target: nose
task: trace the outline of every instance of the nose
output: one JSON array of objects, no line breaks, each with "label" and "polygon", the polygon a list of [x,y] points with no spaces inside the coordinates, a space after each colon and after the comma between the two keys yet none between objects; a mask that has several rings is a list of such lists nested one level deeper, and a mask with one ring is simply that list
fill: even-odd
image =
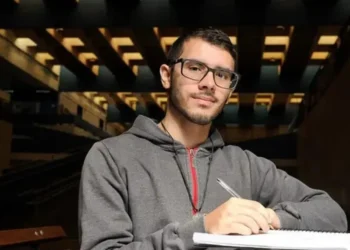
[{"label": "nose", "polygon": [[203,79],[199,82],[198,87],[201,89],[211,89],[209,90],[214,91],[215,87],[214,77],[214,73],[212,71],[208,71],[208,72]]}]

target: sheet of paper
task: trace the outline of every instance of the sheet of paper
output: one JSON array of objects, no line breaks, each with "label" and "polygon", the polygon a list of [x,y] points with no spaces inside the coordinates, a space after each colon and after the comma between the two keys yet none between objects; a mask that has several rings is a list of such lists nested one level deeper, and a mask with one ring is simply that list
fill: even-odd
[{"label": "sheet of paper", "polygon": [[238,235],[217,235],[201,233],[195,233],[193,239],[195,244],[224,246],[241,247],[285,249],[345,249],[350,250],[350,234],[339,234],[296,231],[285,231],[271,230],[267,233],[246,236]]}]

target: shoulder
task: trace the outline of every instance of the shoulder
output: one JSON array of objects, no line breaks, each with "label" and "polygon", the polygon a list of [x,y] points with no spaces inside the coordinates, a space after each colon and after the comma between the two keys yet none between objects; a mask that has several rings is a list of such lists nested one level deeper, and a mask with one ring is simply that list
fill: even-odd
[{"label": "shoulder", "polygon": [[130,138],[135,136],[128,134],[119,135],[103,139],[93,143],[86,155],[84,163],[84,168],[87,169],[91,168],[95,169],[94,171],[108,172],[112,170],[116,170],[121,165],[125,165],[125,162],[133,157],[132,150],[129,149],[133,147],[132,146],[131,141],[134,141]]},{"label": "shoulder", "polygon": [[102,154],[106,158],[110,159],[114,162],[119,165],[126,165],[139,157],[144,154],[149,154],[151,149],[150,142],[142,138],[138,137],[133,134],[129,133],[124,133],[119,135],[107,138],[94,143],[91,149],[91,151],[98,154]]},{"label": "shoulder", "polygon": [[247,165],[253,169],[267,170],[274,166],[273,162],[266,158],[260,156],[251,151],[246,149],[242,149],[241,147],[233,145],[227,145],[222,148],[223,153],[232,161],[238,162],[241,164]]},{"label": "shoulder", "polygon": [[114,136],[97,141],[93,143],[87,154],[87,158],[99,156],[105,157],[116,156],[120,154],[122,154],[123,151],[127,150],[126,147],[130,147],[133,135],[127,134],[122,134],[120,135]]},{"label": "shoulder", "polygon": [[251,152],[243,149],[241,147],[234,145],[226,145],[221,149],[223,153],[224,154],[231,159],[247,161],[249,160],[249,154],[251,154]]},{"label": "shoulder", "polygon": [[126,133],[122,134],[104,139],[97,142],[95,144],[96,147],[104,148],[109,151],[113,152],[118,151],[128,150],[133,147],[138,143],[141,142],[139,138],[132,134]]}]

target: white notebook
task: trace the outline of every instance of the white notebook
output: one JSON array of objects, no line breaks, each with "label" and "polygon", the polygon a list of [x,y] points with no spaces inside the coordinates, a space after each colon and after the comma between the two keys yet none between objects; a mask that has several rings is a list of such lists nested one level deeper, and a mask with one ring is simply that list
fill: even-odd
[{"label": "white notebook", "polygon": [[219,246],[228,247],[253,248],[270,249],[278,249],[301,250],[309,249],[314,250],[350,250],[350,234],[346,233],[321,232],[305,231],[272,230],[268,231],[270,232],[253,235],[244,236],[242,235],[218,235],[203,233],[194,233],[193,238],[194,244],[198,246],[209,247]]}]

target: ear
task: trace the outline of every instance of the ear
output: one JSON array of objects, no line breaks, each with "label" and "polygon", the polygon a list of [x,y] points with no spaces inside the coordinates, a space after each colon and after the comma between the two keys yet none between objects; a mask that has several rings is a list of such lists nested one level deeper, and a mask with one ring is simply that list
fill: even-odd
[{"label": "ear", "polygon": [[171,69],[168,65],[164,64],[163,63],[160,67],[160,73],[161,81],[163,86],[167,91],[170,87],[171,81]]}]

